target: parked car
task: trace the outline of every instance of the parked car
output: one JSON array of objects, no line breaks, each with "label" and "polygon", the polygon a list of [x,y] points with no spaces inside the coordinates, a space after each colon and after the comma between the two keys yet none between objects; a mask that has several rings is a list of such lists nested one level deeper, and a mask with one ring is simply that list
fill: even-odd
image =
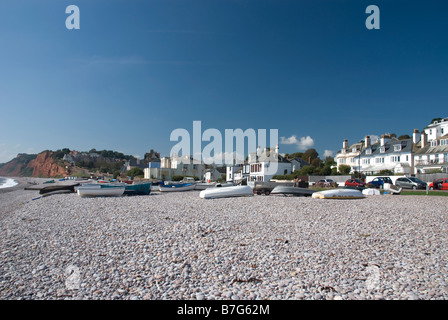
[{"label": "parked car", "polygon": [[385,183],[393,184],[392,180],[388,177],[376,177],[371,181],[367,184],[370,184],[372,187],[377,188],[383,189]]},{"label": "parked car", "polygon": [[396,186],[408,189],[426,189],[427,184],[419,179],[414,177],[400,177],[402,178],[398,178],[395,183]]},{"label": "parked car", "polygon": [[339,185],[334,180],[330,179],[322,179],[315,183],[315,186],[324,187],[336,187]]},{"label": "parked car", "polygon": [[349,179],[345,182],[345,186],[348,187],[353,187],[360,188],[365,187],[365,183],[359,179]]},{"label": "parked car", "polygon": [[428,186],[430,190],[438,189],[441,190],[448,190],[448,178],[441,178],[429,183],[429,185]]}]

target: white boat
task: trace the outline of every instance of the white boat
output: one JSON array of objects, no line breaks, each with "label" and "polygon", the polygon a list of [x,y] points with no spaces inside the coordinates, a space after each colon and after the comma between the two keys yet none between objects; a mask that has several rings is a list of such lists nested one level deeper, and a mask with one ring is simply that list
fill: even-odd
[{"label": "white boat", "polygon": [[195,190],[204,190],[208,188],[216,187],[217,183],[215,182],[211,182],[213,183],[196,183],[195,188]]},{"label": "white boat", "polygon": [[330,190],[320,191],[312,193],[312,198],[323,199],[358,199],[365,198],[361,191],[353,189],[332,189]]},{"label": "white boat", "polygon": [[116,185],[98,184],[90,184],[88,185],[83,185],[76,188],[78,195],[82,197],[87,197],[108,196],[122,196],[125,190],[125,186]]},{"label": "white boat", "polygon": [[250,186],[244,185],[246,186],[239,186],[219,187],[209,188],[201,191],[199,196],[203,199],[210,199],[219,198],[232,197],[253,196],[253,190]]},{"label": "white boat", "polygon": [[370,188],[365,188],[367,189],[363,189],[362,192],[365,195],[381,195],[380,191],[378,189]]},{"label": "white boat", "polygon": [[297,196],[310,196],[317,191],[315,190],[305,188],[290,186],[277,186],[269,193],[272,194],[279,194]]},{"label": "white boat", "polygon": [[400,194],[402,190],[402,188],[389,183],[384,183],[383,187],[384,191],[394,194]]},{"label": "white boat", "polygon": [[182,183],[180,184],[175,184],[159,185],[159,191],[164,192],[176,192],[183,191],[194,190],[196,186],[196,184],[194,183]]}]

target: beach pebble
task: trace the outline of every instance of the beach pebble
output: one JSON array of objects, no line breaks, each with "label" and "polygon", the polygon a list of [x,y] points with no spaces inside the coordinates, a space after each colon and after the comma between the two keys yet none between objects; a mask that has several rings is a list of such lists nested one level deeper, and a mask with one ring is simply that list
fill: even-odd
[{"label": "beach pebble", "polygon": [[448,217],[445,197],[409,196],[378,196],[357,200],[325,200],[299,197],[267,196],[205,200],[199,198],[199,191],[168,193],[153,192],[148,196],[107,198],[81,198],[75,194],[60,194],[34,200],[37,191],[16,190],[8,193],[0,193],[1,222],[0,253],[0,299],[86,299],[155,300],[159,299],[234,300],[383,300],[448,300],[448,287],[446,279],[448,272],[448,231],[444,222]]}]

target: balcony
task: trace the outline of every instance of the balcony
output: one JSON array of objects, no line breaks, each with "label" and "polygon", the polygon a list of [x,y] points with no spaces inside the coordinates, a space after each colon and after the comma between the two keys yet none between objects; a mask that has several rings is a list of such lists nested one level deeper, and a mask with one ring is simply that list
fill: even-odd
[{"label": "balcony", "polygon": [[447,157],[443,159],[421,160],[416,160],[415,162],[415,166],[422,166],[420,167],[426,166],[443,165],[448,164],[448,157]]}]

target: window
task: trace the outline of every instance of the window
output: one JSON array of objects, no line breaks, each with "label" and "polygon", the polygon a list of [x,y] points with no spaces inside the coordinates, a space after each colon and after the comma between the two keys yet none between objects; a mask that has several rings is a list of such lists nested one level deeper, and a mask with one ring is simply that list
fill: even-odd
[{"label": "window", "polygon": [[437,140],[433,140],[432,142],[431,140],[431,147],[436,147],[437,145]]},{"label": "window", "polygon": [[372,149],[371,148],[367,148],[366,150],[366,154],[368,155],[372,154]]},{"label": "window", "polygon": [[402,147],[401,148],[401,144],[399,145],[395,145],[394,147],[394,151],[401,151]]},{"label": "window", "polygon": [[384,153],[385,151],[385,146],[381,146],[380,149],[380,153]]},{"label": "window", "polygon": [[400,162],[400,156],[392,156],[391,159],[392,157],[392,162]]}]

